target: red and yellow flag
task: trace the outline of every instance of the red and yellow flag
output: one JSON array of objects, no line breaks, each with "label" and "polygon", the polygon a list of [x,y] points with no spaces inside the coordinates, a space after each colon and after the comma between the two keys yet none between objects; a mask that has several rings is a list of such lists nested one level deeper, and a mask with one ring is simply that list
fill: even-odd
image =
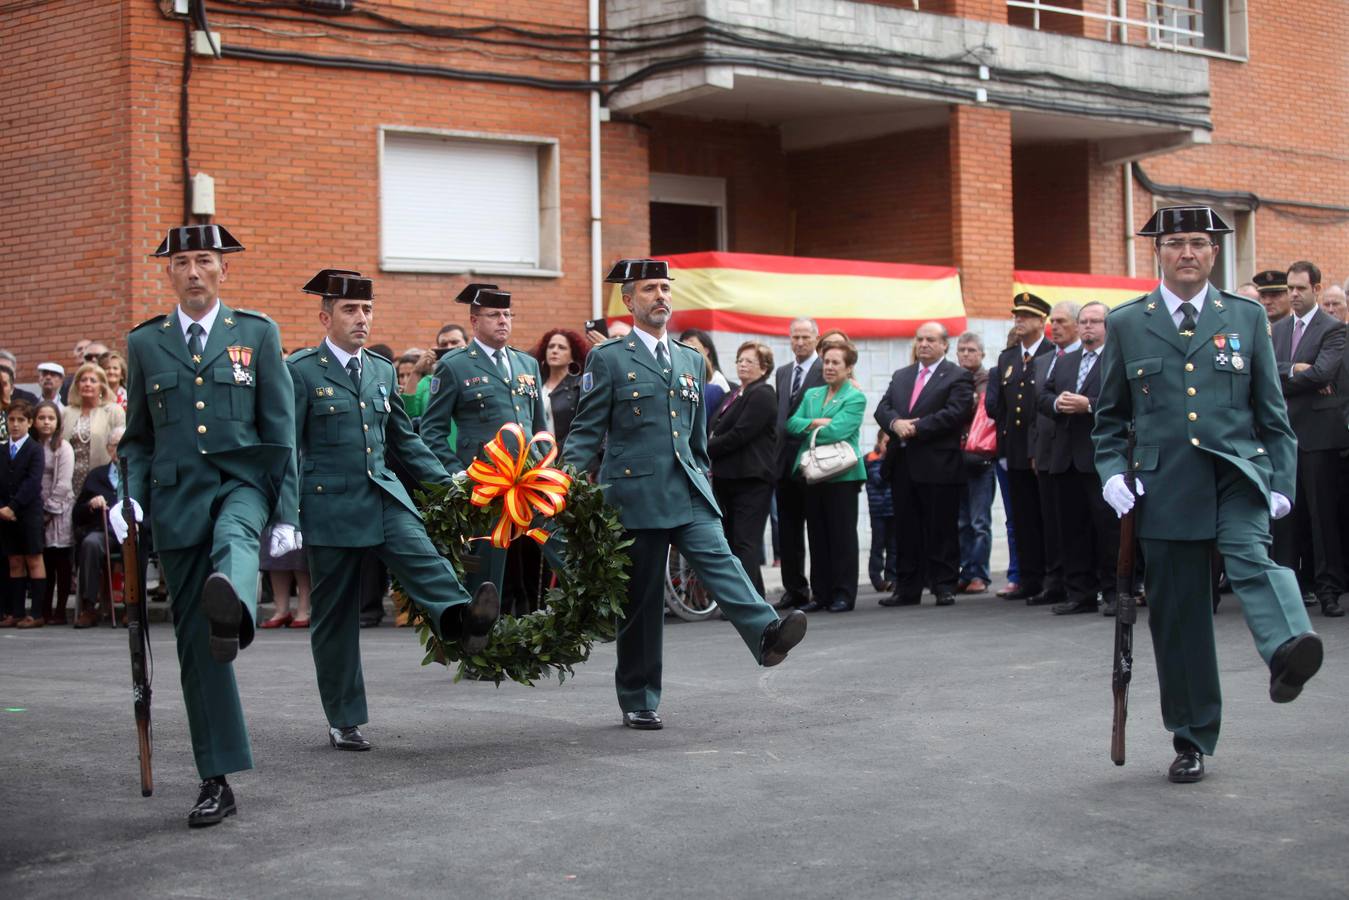
[{"label": "red and yellow flag", "polygon": [[1063,301],[1073,301],[1081,304],[1098,301],[1112,307],[1152,291],[1158,283],[1157,278],[1135,278],[1120,276],[1016,270],[1013,274],[1014,279],[1013,294],[1029,291],[1053,305]]}]

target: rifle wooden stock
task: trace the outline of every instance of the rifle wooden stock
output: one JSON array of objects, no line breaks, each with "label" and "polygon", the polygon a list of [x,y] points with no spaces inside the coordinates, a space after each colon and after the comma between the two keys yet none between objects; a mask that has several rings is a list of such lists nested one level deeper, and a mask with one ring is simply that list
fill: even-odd
[{"label": "rifle wooden stock", "polygon": [[[1126,757],[1126,734],[1128,694],[1133,662],[1133,627],[1136,621],[1137,599],[1134,588],[1136,534],[1135,521],[1137,505],[1120,519],[1120,541],[1116,572],[1116,609],[1112,680],[1113,709],[1110,757],[1115,766],[1124,766]],[[1131,492],[1136,492],[1132,470],[1136,435],[1131,427],[1128,435],[1125,482]]]},{"label": "rifle wooden stock", "polygon": [[[138,526],[129,493],[123,503],[123,517],[127,524],[127,535],[121,546],[124,572],[123,596],[128,633],[133,686],[134,713],[138,738],[138,753],[142,796],[149,797],[153,792],[151,714],[151,665],[148,643],[148,613],[144,601],[143,586],[140,581]],[[121,483],[127,485],[127,466],[124,460],[119,462]]]}]

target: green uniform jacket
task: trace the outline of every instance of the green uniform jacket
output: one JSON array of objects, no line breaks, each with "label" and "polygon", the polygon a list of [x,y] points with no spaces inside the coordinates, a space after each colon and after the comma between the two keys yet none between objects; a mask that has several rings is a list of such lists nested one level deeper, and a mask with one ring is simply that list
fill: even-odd
[{"label": "green uniform jacket", "polygon": [[294,410],[291,379],[282,357],[277,324],[261,313],[229,308],[222,302],[199,363],[192,360],[175,311],[140,324],[128,336],[127,427],[118,452],[129,460],[129,494],[143,501],[149,497],[157,549],[170,550],[196,546],[211,537],[211,507],[223,478],[234,478],[259,488],[274,506],[273,522],[298,525],[298,509],[277,499],[294,492],[296,479]]},{"label": "green uniform jacket", "polygon": [[695,490],[720,515],[709,480],[711,465],[708,455],[702,390],[705,361],[698,351],[670,338],[671,372],[667,378],[650,351],[634,335],[601,343],[588,353],[579,406],[564,448],[564,460],[584,472],[592,469],[608,434],[598,478],[605,487],[606,500],[619,511],[621,524],[628,529],[665,529],[687,524],[691,519],[690,497]]},{"label": "green uniform jacket", "polygon": [[1251,480],[1268,500],[1271,490],[1293,498],[1297,445],[1288,421],[1266,315],[1257,302],[1209,287],[1193,337],[1181,337],[1158,290],[1115,308],[1107,318],[1108,335],[1100,363],[1102,382],[1093,434],[1098,474],[1103,482],[1125,471],[1127,431],[1131,422],[1136,425],[1137,441],[1133,467],[1146,491],[1139,505],[1139,536],[1146,539],[1195,541],[1215,538],[1217,499],[1212,457],[1225,459]]},{"label": "green uniform jacket", "polygon": [[382,518],[381,490],[420,516],[406,489],[386,463],[386,450],[391,451],[415,478],[424,483],[448,483],[449,474],[413,430],[397,390],[396,373],[390,361],[367,350],[362,354],[363,369],[359,396],[347,372],[334,361],[325,344],[293,353],[286,361],[294,382],[294,405],[300,463],[299,502],[301,529],[306,544],[339,547],[368,547],[384,543],[386,534]]},{"label": "green uniform jacket", "polygon": [[541,392],[542,380],[537,362],[531,355],[512,347],[507,347],[512,375],[509,382],[503,378],[492,359],[484,353],[475,341],[445,354],[438,363],[430,384],[430,399],[421,420],[421,437],[452,475],[465,470],[504,424],[519,424],[528,438],[546,426]]},{"label": "green uniform jacket", "polygon": [[788,435],[803,437],[791,474],[799,478],[800,461],[810,447],[810,422],[817,418],[830,418],[830,424],[820,429],[815,441],[817,445],[846,441],[851,444],[858,460],[854,467],[829,479],[828,483],[866,480],[866,470],[859,444],[860,431],[865,415],[866,395],[849,382],[845,382],[833,399],[825,404],[828,385],[807,389],[796,411],[784,426]]}]

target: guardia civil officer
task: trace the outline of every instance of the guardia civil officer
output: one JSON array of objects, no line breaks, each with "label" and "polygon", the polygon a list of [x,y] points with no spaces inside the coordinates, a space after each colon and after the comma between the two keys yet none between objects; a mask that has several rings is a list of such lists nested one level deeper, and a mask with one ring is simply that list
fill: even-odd
[{"label": "guardia civil officer", "polygon": [[[515,423],[530,437],[546,426],[541,390],[542,382],[537,361],[528,353],[508,345],[513,323],[510,294],[491,284],[468,284],[455,300],[469,305],[471,342],[441,357],[430,383],[429,402],[421,420],[421,436],[452,476],[467,469],[504,424]],[[507,550],[494,548],[486,540],[474,543],[474,554],[480,562],[477,569],[466,573],[470,590],[489,579],[501,591]],[[544,553],[560,567],[555,547],[544,546]],[[456,447],[449,444],[452,422],[456,427]]]},{"label": "guardia civil officer", "polygon": [[625,726],[640,729],[660,729],[663,722],[657,714],[661,691],[664,572],[671,544],[689,561],[715,601],[762,665],[778,665],[806,633],[806,615],[795,609],[782,619],[760,596],[726,541],[709,477],[702,386],[705,363],[699,351],[670,338],[665,330],[672,311],[671,284],[666,261],[642,259],[618,261],[605,281],[620,284],[623,302],[635,317],[632,334],[600,344],[588,354],[579,406],[564,451],[564,461],[590,472],[608,438],[598,478],[633,543],[627,606],[617,639],[616,689]]},{"label": "guardia civil officer", "polygon": [[1152,293],[1117,307],[1108,317],[1109,336],[1100,363],[1102,381],[1093,436],[1104,498],[1121,516],[1135,505],[1125,480],[1127,435],[1132,426],[1138,437],[1133,459],[1150,626],[1158,670],[1163,720],[1178,753],[1167,775],[1172,782],[1196,782],[1204,776],[1204,756],[1212,754],[1220,731],[1221,700],[1212,621],[1210,554],[1215,541],[1259,652],[1270,668],[1270,698],[1279,704],[1293,700],[1322,664],[1322,643],[1310,626],[1293,573],[1270,560],[1270,519],[1287,515],[1294,486],[1296,445],[1287,417],[1267,318],[1259,303],[1212,287],[1207,280],[1219,253],[1214,237],[1232,230],[1208,207],[1171,207],[1158,210],[1139,235],[1153,238],[1163,280]]},{"label": "guardia civil officer", "polygon": [[483,583],[471,599],[460,583],[450,562],[437,552],[406,489],[388,465],[386,451],[421,483],[447,483],[451,477],[414,431],[401,402],[393,362],[364,348],[373,318],[372,282],[355,271],[323,269],[301,289],[322,298],[319,320],[327,334],[319,346],[295,352],[286,360],[293,380],[297,446],[302,466],[298,504],[312,582],[311,648],[332,747],[359,752],[372,747],[357,727],[368,720],[359,644],[359,585],[363,550],[371,550],[397,578],[412,602],[425,612],[438,638],[458,639],[469,654],[484,648],[500,604],[493,584]]},{"label": "guardia civil officer", "polygon": [[[245,249],[222,225],[194,225],[172,229],[153,255],[168,258],[167,275],[179,302],[175,310],[142,323],[128,335],[127,425],[118,451],[129,463],[128,491],[132,500],[149,501],[155,543],[169,588],[184,697],[195,760],[202,781],[198,800],[188,817],[190,827],[213,825],[237,810],[226,774],[252,768],[251,750],[231,662],[252,640],[257,598],[260,534],[272,523],[271,553],[277,557],[298,547],[298,509],[279,498],[295,495],[295,428],[291,378],[282,359],[279,327],[262,313],[226,306],[217,293],[229,274],[225,255]],[[119,504],[110,516],[120,541],[126,532]]]}]

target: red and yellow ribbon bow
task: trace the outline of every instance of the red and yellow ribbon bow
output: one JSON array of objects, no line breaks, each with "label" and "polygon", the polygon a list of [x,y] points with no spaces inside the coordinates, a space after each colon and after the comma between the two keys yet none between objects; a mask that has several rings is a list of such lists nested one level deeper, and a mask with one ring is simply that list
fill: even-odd
[{"label": "red and yellow ribbon bow", "polygon": [[[467,475],[474,483],[470,502],[479,507],[487,506],[499,496],[503,497],[503,510],[490,536],[492,546],[505,549],[516,537],[527,535],[542,545],[550,536],[545,529],[528,527],[536,512],[549,518],[564,510],[572,477],[551,465],[558,455],[557,441],[551,433],[542,430],[527,440],[519,425],[510,423],[503,426],[483,449],[487,459],[476,459],[467,470]],[[530,451],[537,444],[551,445],[538,465],[530,465]],[[518,449],[513,453],[506,448],[504,437],[509,434],[514,437]]]}]

